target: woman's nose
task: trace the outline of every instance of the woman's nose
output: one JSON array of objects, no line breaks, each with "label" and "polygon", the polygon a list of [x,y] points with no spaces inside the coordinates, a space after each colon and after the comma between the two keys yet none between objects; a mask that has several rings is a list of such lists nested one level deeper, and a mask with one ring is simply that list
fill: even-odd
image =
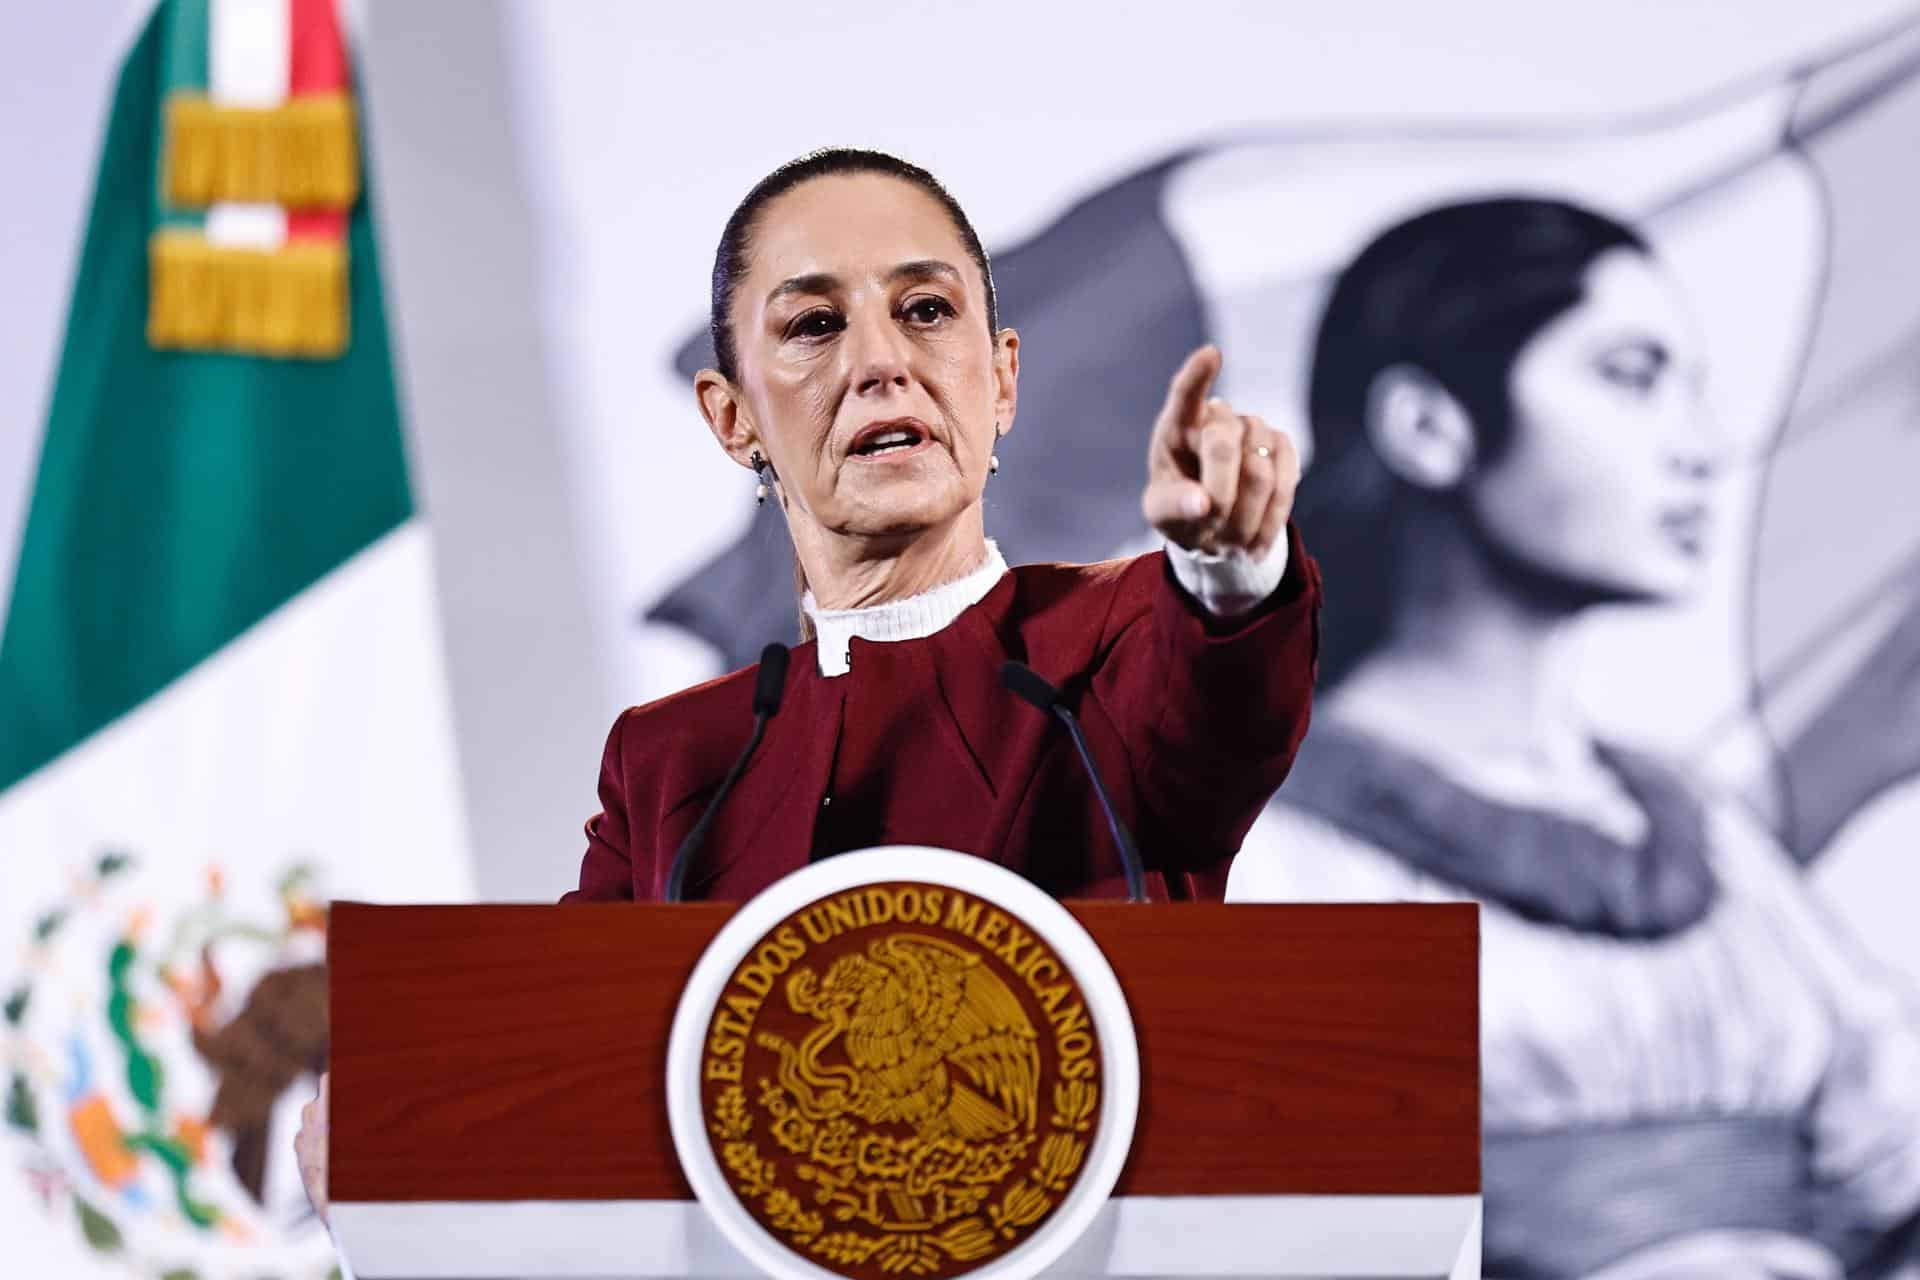
[{"label": "woman's nose", "polygon": [[1712,479],[1717,471],[1717,460],[1710,454],[1704,451],[1689,450],[1675,452],[1670,459],[1670,465],[1683,479],[1703,483]]},{"label": "woman's nose", "polygon": [[908,384],[908,360],[902,337],[889,317],[869,317],[854,321],[849,327],[847,347],[852,363],[855,394],[873,394],[891,388],[904,389]]},{"label": "woman's nose", "polygon": [[1685,480],[1700,483],[1710,482],[1719,473],[1726,461],[1730,442],[1719,421],[1704,397],[1697,397],[1687,407],[1684,422],[1676,433],[1676,443],[1669,457],[1669,466]]}]

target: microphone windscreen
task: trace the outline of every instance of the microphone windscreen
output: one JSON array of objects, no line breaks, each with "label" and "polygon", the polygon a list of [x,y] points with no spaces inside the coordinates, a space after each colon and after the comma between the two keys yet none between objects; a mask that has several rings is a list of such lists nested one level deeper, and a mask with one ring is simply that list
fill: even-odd
[{"label": "microphone windscreen", "polygon": [[762,650],[751,708],[754,715],[772,717],[780,708],[791,651],[783,644],[771,643]]},{"label": "microphone windscreen", "polygon": [[1025,664],[1014,660],[1009,660],[1003,664],[1000,670],[1000,678],[1002,685],[1015,694],[1044,712],[1051,711],[1060,698],[1060,690]]}]

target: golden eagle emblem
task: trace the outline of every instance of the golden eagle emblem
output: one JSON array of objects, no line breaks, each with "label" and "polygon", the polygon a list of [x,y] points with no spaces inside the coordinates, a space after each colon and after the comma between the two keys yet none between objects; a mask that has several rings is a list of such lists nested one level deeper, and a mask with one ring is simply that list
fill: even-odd
[{"label": "golden eagle emblem", "polygon": [[841,891],[799,909],[751,945],[714,1005],[702,1050],[702,1109],[721,1174],[753,1218],[795,1252],[842,1275],[952,1280],[1021,1245],[1056,1211],[1082,1173],[1098,1123],[1101,1094],[1099,1043],[1074,974],[1035,930],[1000,907],[947,886],[886,882]]},{"label": "golden eagle emblem", "polygon": [[[841,956],[818,981],[810,969],[791,976],[785,991],[792,1011],[818,1019],[820,1025],[796,1046],[771,1035],[765,1043],[780,1056],[779,1083],[794,1096],[802,1113],[816,1120],[848,1115],[870,1124],[906,1123],[923,1142],[953,1137],[969,1143],[1034,1129],[1040,1069],[1034,1026],[1006,983],[984,965],[980,956],[936,937],[895,934],[873,941],[864,953]],[[827,1065],[821,1058],[839,1041],[847,1066]]]}]

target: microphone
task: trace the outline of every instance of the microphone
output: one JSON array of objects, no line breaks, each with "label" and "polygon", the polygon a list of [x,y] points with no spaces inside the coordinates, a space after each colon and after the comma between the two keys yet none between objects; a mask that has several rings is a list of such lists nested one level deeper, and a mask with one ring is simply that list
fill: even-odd
[{"label": "microphone", "polygon": [[696,824],[679,845],[671,865],[663,896],[666,902],[681,902],[687,868],[703,843],[720,807],[742,773],[762,740],[767,724],[780,708],[790,656],[787,646],[775,642],[763,648],[751,704],[754,721],[748,742],[720,784]]},{"label": "microphone", "polygon": [[1062,691],[1025,664],[1010,659],[1000,668],[1000,679],[1003,686],[1043,712],[1056,716],[1065,726],[1084,766],[1122,857],[1130,902],[1146,902],[1142,856],[1118,815],[1093,760],[1077,718],[1064,702]]}]

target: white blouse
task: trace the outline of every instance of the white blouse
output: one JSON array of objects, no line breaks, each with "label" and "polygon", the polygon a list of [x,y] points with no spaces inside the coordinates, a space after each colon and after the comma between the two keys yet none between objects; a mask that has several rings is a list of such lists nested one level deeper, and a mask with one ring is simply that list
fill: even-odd
[{"label": "white blouse", "polygon": [[[995,541],[988,539],[983,564],[961,577],[910,597],[859,608],[828,610],[819,608],[811,591],[804,592],[800,605],[815,627],[817,663],[822,677],[845,675],[850,668],[849,642],[854,636],[879,643],[921,638],[940,632],[968,608],[985,597],[1009,569]],[[1190,596],[1216,617],[1229,618],[1245,612],[1273,593],[1284,577],[1288,559],[1288,541],[1282,536],[1263,557],[1256,558],[1239,549],[1218,553],[1190,551],[1168,542],[1165,549],[1174,578]]]},{"label": "white blouse", "polygon": [[[1773,840],[1739,808],[1723,803],[1708,809],[1709,852],[1722,892],[1704,921],[1667,939],[1621,940],[1525,919],[1495,902],[1481,904],[1483,1120],[1489,1135],[1741,1114],[1803,1115],[1816,1175],[1842,1189],[1867,1217],[1890,1220],[1920,1205],[1920,1010],[1910,992],[1850,943]],[[1456,901],[1470,896],[1312,814],[1288,806],[1283,790],[1256,824],[1231,870],[1227,899],[1244,901]]]}]

